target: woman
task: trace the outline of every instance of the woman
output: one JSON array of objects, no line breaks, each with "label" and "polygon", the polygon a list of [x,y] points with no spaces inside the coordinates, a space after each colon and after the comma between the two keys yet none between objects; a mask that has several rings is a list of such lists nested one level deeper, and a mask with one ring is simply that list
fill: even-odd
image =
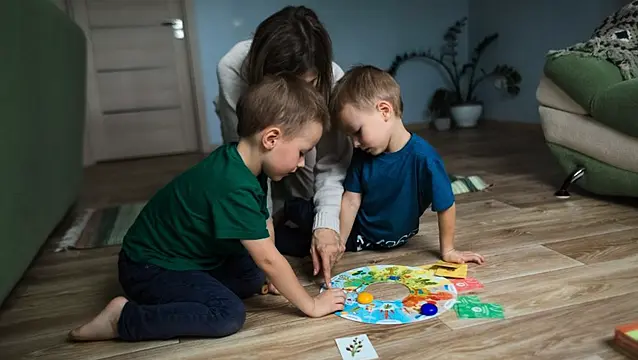
[{"label": "woman", "polygon": [[[220,61],[217,68],[217,75],[219,83],[219,94],[217,109],[221,122],[222,136],[225,143],[237,141],[237,119],[235,107],[239,98],[249,85],[259,82],[266,75],[290,72],[314,84],[328,101],[332,86],[343,75],[343,71],[333,60],[332,43],[329,35],[313,11],[303,6],[287,6],[264,20],[257,28],[253,39],[237,43]],[[305,256],[309,251],[313,260],[314,276],[322,269],[325,283],[330,286],[331,270],[345,250],[345,242],[339,238],[339,213],[345,175],[352,153],[352,147],[347,137],[334,127],[325,133],[315,149],[307,154],[304,168],[280,181],[270,183],[269,209],[276,222],[275,238],[278,247],[283,254]],[[294,223],[298,228],[294,230],[287,226],[288,221]]]}]

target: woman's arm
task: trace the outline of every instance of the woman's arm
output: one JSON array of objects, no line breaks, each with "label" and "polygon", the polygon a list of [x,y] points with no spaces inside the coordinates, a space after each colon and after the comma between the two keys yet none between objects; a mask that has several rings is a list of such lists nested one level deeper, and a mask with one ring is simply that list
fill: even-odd
[{"label": "woman's arm", "polygon": [[248,85],[241,75],[241,67],[250,47],[250,43],[246,41],[238,43],[229,50],[220,60],[216,68],[216,72],[219,89],[219,95],[216,101],[216,111],[220,119],[223,143],[228,143],[238,141],[237,128],[238,119],[236,113],[236,105],[241,95],[246,89]]},{"label": "woman's arm", "polygon": [[[344,189],[343,184],[352,155],[353,146],[348,137],[339,129],[333,125],[331,129],[323,135],[316,147],[316,164],[314,169],[315,181],[315,193],[314,197],[315,213],[313,228],[313,232],[319,229],[330,229],[338,234],[340,230],[339,220],[341,201]],[[343,76],[344,72],[337,64],[333,63],[333,71],[334,83]]]},{"label": "woman's arm", "polygon": [[[311,248],[310,252],[313,262],[314,276],[322,270],[326,286],[330,287],[331,270],[334,265],[341,257],[345,250],[344,242],[340,237],[340,215],[341,201],[344,189],[343,182],[346,176],[346,172],[351,160],[353,147],[351,142],[341,130],[333,126],[330,130],[323,135],[316,147],[316,164],[314,169],[315,183],[314,205],[315,211]],[[333,63],[333,74],[335,82],[342,77],[344,73],[339,66]]]}]

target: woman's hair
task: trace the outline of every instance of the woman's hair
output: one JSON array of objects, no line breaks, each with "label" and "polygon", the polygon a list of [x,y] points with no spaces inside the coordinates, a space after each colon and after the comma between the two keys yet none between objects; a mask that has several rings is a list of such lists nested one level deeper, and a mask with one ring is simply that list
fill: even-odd
[{"label": "woman's hair", "polygon": [[323,96],[328,101],[333,79],[332,66],[332,43],[329,35],[314,11],[303,6],[287,6],[267,18],[259,24],[255,32],[250,49],[245,62],[244,73],[249,85],[255,84],[261,81],[265,75],[278,75],[282,73],[292,73],[297,76],[301,76],[309,72],[315,72],[317,76],[316,86]]}]

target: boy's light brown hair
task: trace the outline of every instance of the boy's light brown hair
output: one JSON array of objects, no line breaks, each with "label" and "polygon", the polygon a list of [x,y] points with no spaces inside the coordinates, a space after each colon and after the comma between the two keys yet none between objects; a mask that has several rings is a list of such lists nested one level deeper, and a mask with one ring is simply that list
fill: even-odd
[{"label": "boy's light brown hair", "polygon": [[332,92],[329,106],[331,117],[336,119],[346,105],[350,105],[359,110],[371,109],[379,100],[388,101],[393,107],[397,117],[401,117],[403,113],[403,104],[400,91],[400,86],[389,73],[376,67],[369,65],[359,65],[348,70],[341,79],[339,79]]},{"label": "boy's light brown hair", "polygon": [[246,138],[252,136],[268,127],[277,126],[281,128],[285,137],[296,136],[308,123],[315,122],[321,124],[325,133],[330,127],[330,118],[326,100],[313,85],[294,75],[286,74],[265,76],[259,83],[251,85],[238,101],[236,108],[236,113],[238,118],[237,131],[240,138]]}]

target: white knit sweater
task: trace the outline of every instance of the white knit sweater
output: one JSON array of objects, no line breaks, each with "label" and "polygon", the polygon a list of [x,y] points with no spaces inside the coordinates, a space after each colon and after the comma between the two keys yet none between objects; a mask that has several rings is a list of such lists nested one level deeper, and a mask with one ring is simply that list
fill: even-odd
[{"label": "white knit sweater", "polygon": [[[315,170],[315,193],[314,197],[315,215],[313,229],[322,228],[329,228],[339,233],[339,220],[341,200],[343,192],[343,183],[352,155],[352,144],[344,133],[333,127],[330,131],[323,135],[316,147],[317,153]],[[252,40],[246,40],[238,43],[219,61],[217,68],[217,74],[219,85],[219,97],[217,103],[217,110],[221,119],[222,135],[225,142],[238,141],[236,130],[237,126],[236,105],[239,98],[248,85],[242,74],[241,68],[248,53]],[[344,72],[337,64],[333,62],[333,76],[335,82],[343,76]],[[268,209],[272,212],[272,208]]]}]

